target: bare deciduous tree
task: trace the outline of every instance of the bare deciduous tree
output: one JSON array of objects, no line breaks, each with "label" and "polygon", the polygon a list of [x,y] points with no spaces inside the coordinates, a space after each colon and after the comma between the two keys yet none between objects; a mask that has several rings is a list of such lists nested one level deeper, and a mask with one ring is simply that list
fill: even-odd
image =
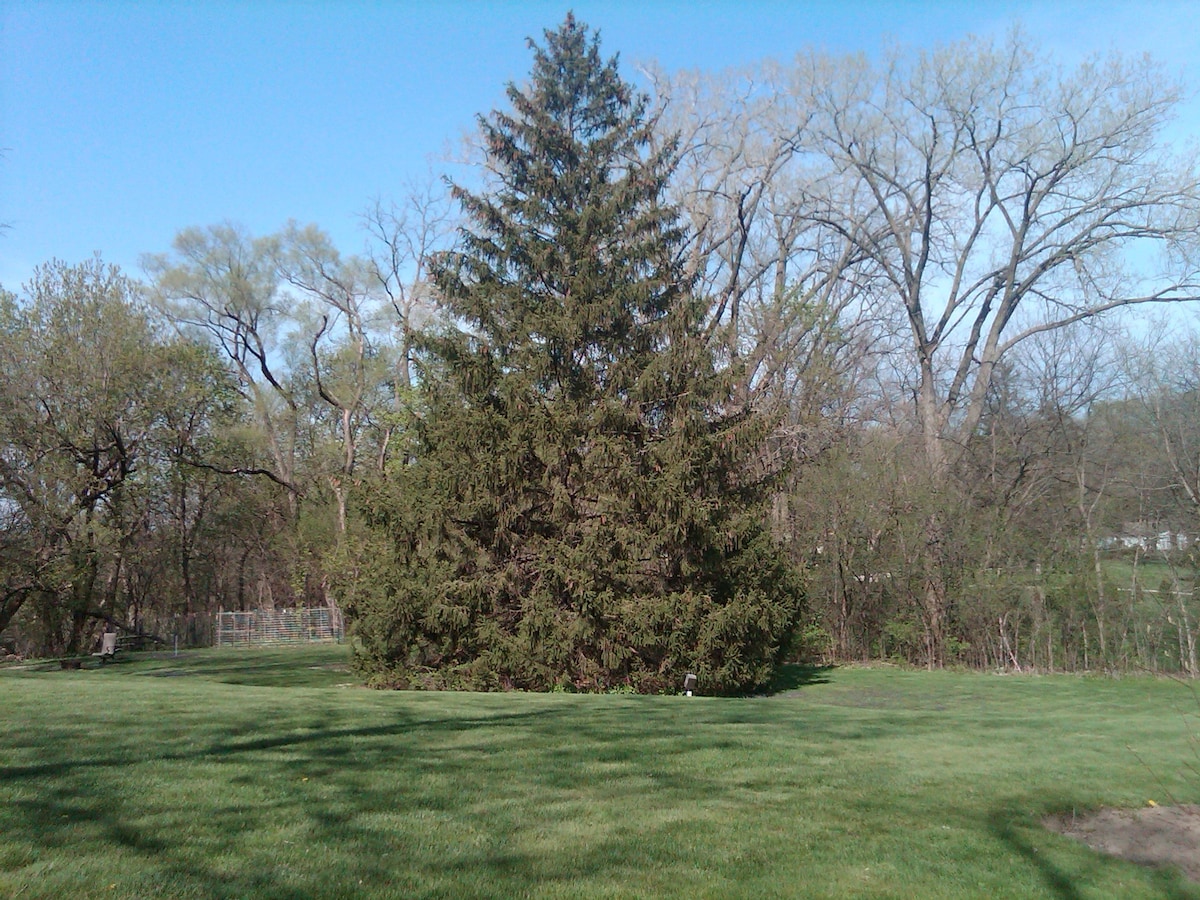
[{"label": "bare deciduous tree", "polygon": [[799,61],[796,84],[812,114],[808,137],[831,175],[852,179],[857,189],[831,197],[816,214],[848,235],[883,280],[888,300],[902,310],[907,323],[912,395],[931,470],[943,473],[978,425],[996,366],[1009,351],[1027,338],[1139,303],[1192,301],[1200,295],[1194,243],[1200,223],[1200,183],[1194,158],[1173,155],[1162,136],[1181,94],[1157,67],[1146,61],[1096,60],[1062,75],[1016,34],[1000,45],[971,40],[914,57],[896,53],[877,67],[862,61],[834,61],[814,56]]},{"label": "bare deciduous tree", "polygon": [[659,106],[658,127],[663,140],[678,140],[681,157],[671,184],[672,196],[688,225],[687,268],[710,303],[709,338],[743,372],[742,399],[778,404],[787,410],[785,432],[795,453],[809,458],[828,446],[838,430],[826,427],[843,419],[861,402],[865,378],[888,331],[878,320],[873,291],[865,290],[872,273],[860,264],[864,255],[847,234],[812,215],[812,195],[817,177],[806,141],[808,112],[800,108],[780,69],[767,64],[760,69],[735,71],[714,75],[649,73]]},{"label": "bare deciduous tree", "polygon": [[300,489],[296,474],[299,404],[293,387],[282,370],[276,338],[286,312],[286,301],[278,295],[278,277],[274,258],[278,241],[272,237],[254,239],[239,227],[225,223],[205,228],[192,227],[179,232],[173,243],[173,254],[145,255],[141,264],[152,280],[151,296],[167,317],[184,329],[203,334],[213,342],[234,367],[243,393],[263,430],[272,465],[271,469],[255,469],[288,489],[288,503],[294,515]]},{"label": "bare deciduous tree", "polygon": [[374,289],[384,297],[394,316],[392,325],[396,332],[395,363],[391,416],[384,421],[376,465],[383,472],[389,447],[399,419],[407,407],[413,386],[412,357],[415,334],[437,314],[438,298],[430,277],[430,266],[436,254],[446,249],[455,231],[456,225],[447,190],[431,182],[411,187],[402,201],[385,204],[377,199],[361,216],[369,236],[367,272]]},{"label": "bare deciduous tree", "polygon": [[[1016,35],[1000,45],[972,40],[913,57],[897,52],[879,64],[808,56],[797,63],[795,86],[809,112],[808,141],[825,166],[825,177],[840,188],[811,213],[846,234],[881,281],[873,283],[907,323],[905,388],[910,392],[928,471],[935,484],[946,477],[980,423],[997,366],[1013,348],[1032,337],[1140,303],[1192,301],[1200,292],[1193,244],[1200,224],[1200,190],[1194,158],[1174,155],[1161,137],[1180,91],[1149,61],[1097,60],[1062,75]],[[940,561],[945,524],[936,514],[927,522],[926,621],[930,665],[942,661],[948,600]]]},{"label": "bare deciduous tree", "polygon": [[381,382],[387,380],[386,361],[381,358],[379,344],[372,333],[374,312],[369,270],[359,259],[343,260],[327,235],[314,225],[302,227],[290,222],[274,242],[274,264],[280,280],[300,295],[288,318],[299,323],[308,358],[314,392],[336,417],[340,452],[338,462],[313,475],[327,480],[337,503],[337,534],[345,533],[347,491],[354,476],[362,433],[370,412],[371,399]]}]

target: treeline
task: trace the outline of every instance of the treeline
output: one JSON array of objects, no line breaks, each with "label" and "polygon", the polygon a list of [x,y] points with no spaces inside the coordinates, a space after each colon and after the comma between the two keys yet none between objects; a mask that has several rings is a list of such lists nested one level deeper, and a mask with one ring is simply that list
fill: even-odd
[{"label": "treeline", "polygon": [[531,85],[509,90],[510,108],[481,119],[479,187],[423,191],[366,212],[367,251],[347,257],[314,225],[256,237],[228,224],[183,230],[169,252],[145,258],[139,283],[99,263],[49,263],[0,304],[0,579],[0,631],[22,652],[79,653],[107,625],[198,640],[215,608],[340,604],[350,612],[365,673],[386,684],[664,689],[686,668],[731,691],[761,684],[779,659],[895,659],[923,665],[1087,670],[1143,668],[1195,674],[1200,608],[1193,597],[1200,490],[1200,361],[1187,323],[1197,296],[1200,189],[1196,160],[1168,140],[1183,89],[1150,61],[1110,58],[1061,69],[1019,35],[867,60],[803,52],[793,63],[711,75],[650,73],[651,96],[641,100],[584,27],[570,19],[537,49]]},{"label": "treeline", "polygon": [[913,460],[922,450],[909,435],[865,427],[801,472],[785,512],[790,544],[807,563],[811,596],[822,600],[808,646],[818,660],[887,658],[929,664],[927,590],[919,563],[929,546],[922,524],[935,517],[943,524],[937,549],[949,589],[949,623],[944,660],[987,669],[1150,671],[1197,675],[1196,638],[1200,609],[1194,594],[1197,560],[1194,474],[1200,461],[1200,374],[1192,334],[1143,341],[1095,333],[1030,345],[1031,358],[1016,354],[946,482],[930,483]]},{"label": "treeline", "polygon": [[[335,604],[328,575],[345,537],[349,492],[378,483],[411,421],[409,347],[417,323],[437,307],[424,296],[421,248],[409,257],[402,208],[377,208],[372,220],[387,251],[379,259],[343,258],[318,228],[289,226],[277,234],[255,239],[231,224],[181,231],[170,253],[143,260],[149,279],[138,283],[97,259],[73,266],[56,260],[39,268],[20,294],[0,297],[0,363],[6,388],[0,401],[3,600],[0,623],[21,653],[72,654],[89,647],[97,630],[116,625],[147,636],[206,641],[215,610]],[[443,222],[427,217],[428,237],[442,236]]]}]

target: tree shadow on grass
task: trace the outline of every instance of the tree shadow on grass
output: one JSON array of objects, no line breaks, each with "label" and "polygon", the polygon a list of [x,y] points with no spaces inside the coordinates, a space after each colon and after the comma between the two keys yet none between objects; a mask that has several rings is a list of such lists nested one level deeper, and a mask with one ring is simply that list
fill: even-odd
[{"label": "tree shadow on grass", "polygon": [[243,727],[227,726],[201,745],[182,751],[163,750],[139,753],[133,759],[128,752],[101,756],[73,756],[58,761],[19,765],[0,766],[0,783],[28,778],[56,777],[91,768],[120,768],[135,762],[139,764],[159,762],[196,762],[268,751],[288,750],[307,745],[327,746],[349,739],[393,738],[440,731],[459,732],[477,728],[519,724],[523,721],[545,718],[552,710],[538,710],[497,716],[427,719],[416,717],[395,717],[395,721],[385,725],[367,726],[310,728],[302,733],[262,734],[264,726],[258,723]]},{"label": "tree shadow on grass", "polygon": [[818,666],[794,664],[780,666],[769,684],[759,692],[759,696],[773,696],[798,690],[806,686],[830,683],[830,676],[836,667],[831,665]]},{"label": "tree shadow on grass", "polygon": [[[20,794],[5,825],[9,841],[26,855],[75,853],[86,872],[109,866],[120,869],[118,896],[172,896],[173,891],[216,897],[340,896],[363,892],[380,896],[488,896],[536,892],[551,886],[568,891],[580,877],[600,887],[662,863],[687,872],[702,860],[702,844],[688,819],[708,820],[707,803],[735,802],[746,785],[723,770],[686,765],[686,759],[702,759],[724,737],[716,728],[688,734],[690,724],[715,725],[727,720],[721,709],[649,698],[497,712],[465,710],[453,716],[383,712],[387,720],[361,724],[323,711],[264,721],[260,709],[246,710],[180,738],[153,725],[118,745],[51,741],[47,750],[61,758],[0,768],[0,783]],[[635,810],[649,818],[639,826],[594,813],[593,803]],[[684,852],[672,838],[678,828],[696,846]],[[188,743],[153,743],[156,736]],[[647,832],[660,835],[648,848]]]},{"label": "tree shadow on grass", "polygon": [[[105,708],[108,684],[65,697],[47,718],[30,705],[22,732],[0,741],[21,751],[0,764],[0,793],[14,798],[8,814],[0,804],[0,893],[38,883],[28,896],[70,896],[82,873],[112,872],[121,885],[109,897],[498,896],[632,893],[668,895],[755,895],[739,888],[748,878],[769,881],[773,863],[761,845],[785,846],[774,805],[788,806],[815,774],[803,762],[822,748],[881,737],[912,721],[908,713],[833,714],[817,723],[807,722],[798,748],[786,705],[649,697],[474,696],[229,693],[166,680],[96,719],[78,712]],[[45,883],[33,861],[69,856],[75,866]],[[828,680],[824,670],[795,667],[785,685],[789,689]],[[743,817],[744,826],[728,830],[730,817]],[[5,852],[20,865],[3,871]]]}]

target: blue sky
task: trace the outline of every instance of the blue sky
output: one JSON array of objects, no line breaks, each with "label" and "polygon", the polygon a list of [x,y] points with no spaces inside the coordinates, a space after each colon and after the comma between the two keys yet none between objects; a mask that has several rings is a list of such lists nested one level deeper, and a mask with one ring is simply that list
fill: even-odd
[{"label": "blue sky", "polygon": [[[0,220],[11,225],[0,237],[0,284],[15,290],[40,262],[56,257],[75,263],[96,251],[136,275],[141,253],[166,251],[178,229],[231,219],[258,235],[274,231],[290,219],[320,224],[344,252],[358,252],[364,240],[356,215],[375,197],[400,196],[408,182],[446,168],[440,159],[473,124],[475,115],[503,104],[505,82],[523,79],[531,63],[524,39],[560,22],[568,8],[601,32],[606,53],[619,52],[629,78],[636,62],[655,60],[666,69],[722,69],[769,57],[788,59],[805,46],[875,53],[889,40],[924,47],[974,35],[999,35],[1017,22],[1049,52],[1067,64],[1093,52],[1150,53],[1200,89],[1200,0],[1188,2],[772,2],[749,0],[526,2],[59,2],[0,0]],[[1200,134],[1200,106],[1193,97],[1178,128],[1183,135]]]}]

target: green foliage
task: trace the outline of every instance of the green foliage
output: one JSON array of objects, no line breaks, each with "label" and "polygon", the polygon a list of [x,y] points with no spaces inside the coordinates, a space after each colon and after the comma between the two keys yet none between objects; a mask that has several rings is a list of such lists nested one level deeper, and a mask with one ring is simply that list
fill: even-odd
[{"label": "green foliage", "polygon": [[137,287],[117,270],[95,259],[75,266],[55,261],[37,270],[22,296],[0,295],[0,448],[0,630],[12,620],[21,626],[24,649],[50,653],[76,653],[85,648],[97,621],[122,622],[133,594],[153,579],[155,555],[177,559],[198,528],[201,502],[195,492],[196,473],[185,462],[207,453],[216,442],[215,427],[235,414],[235,397],[226,371],[206,348],[160,330],[140,302]]},{"label": "green foliage", "polygon": [[684,237],[662,195],[674,161],[672,146],[653,150],[645,103],[600,56],[597,39],[571,18],[535,52],[531,86],[507,91],[514,111],[480,120],[495,184],[487,195],[455,190],[469,220],[458,251],[443,258],[436,277],[449,314],[461,325],[420,339],[421,415],[410,457],[392,471],[389,486],[364,502],[362,551],[347,565],[341,593],[357,637],[359,665],[375,682],[419,686],[601,690],[627,685],[646,692],[677,688],[685,671],[695,671],[708,692],[742,691],[767,682],[799,619],[801,587],[765,529],[764,500],[770,478],[761,453],[771,422],[733,399],[733,373],[717,371],[703,336],[704,304],[692,292],[680,261]]}]

